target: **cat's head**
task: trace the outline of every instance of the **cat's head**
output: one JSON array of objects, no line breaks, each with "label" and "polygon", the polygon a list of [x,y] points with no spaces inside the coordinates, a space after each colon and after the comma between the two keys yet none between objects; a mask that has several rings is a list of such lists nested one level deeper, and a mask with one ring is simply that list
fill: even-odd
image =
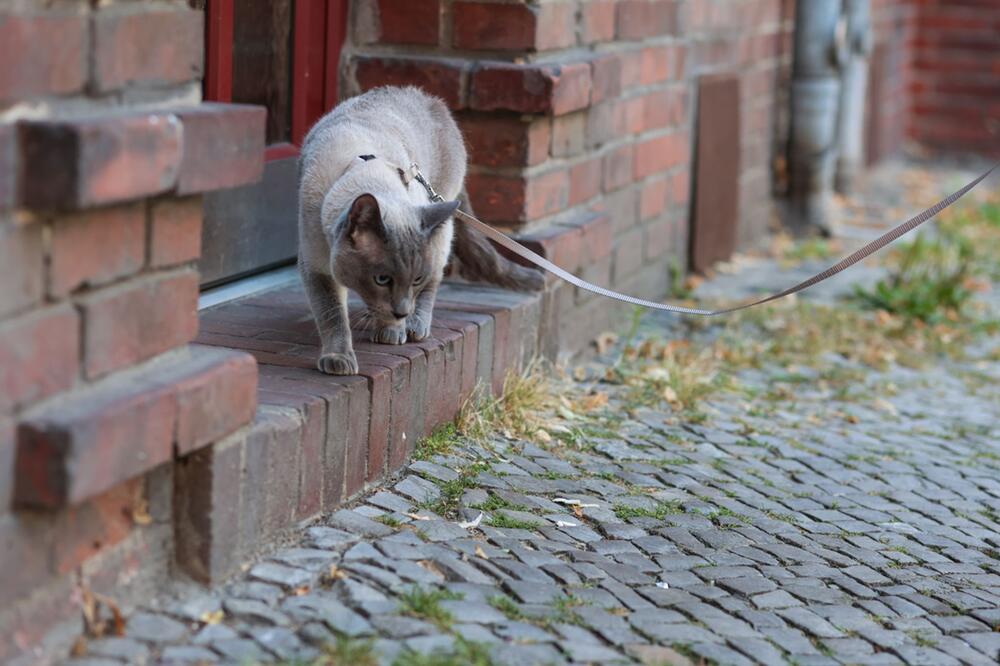
[{"label": "cat's head", "polygon": [[347,212],[341,232],[332,249],[335,255],[334,268],[336,280],[360,295],[378,324],[386,325],[396,324],[413,312],[416,297],[428,284],[440,281],[450,248],[450,225],[445,225],[459,205],[458,201],[415,206],[407,202],[381,207],[373,194],[363,194],[355,199]]}]

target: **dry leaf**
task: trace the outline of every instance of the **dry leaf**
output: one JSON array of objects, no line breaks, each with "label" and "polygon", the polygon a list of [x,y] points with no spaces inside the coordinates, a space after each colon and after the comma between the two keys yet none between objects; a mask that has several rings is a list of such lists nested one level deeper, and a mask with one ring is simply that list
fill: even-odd
[{"label": "dry leaf", "polygon": [[572,510],[574,514],[577,518],[584,518],[583,508],[579,505],[572,505]]},{"label": "dry leaf", "polygon": [[676,391],[672,387],[666,386],[662,393],[663,397],[666,401],[672,405],[678,403],[678,397]]},{"label": "dry leaf", "polygon": [[87,645],[88,645],[86,637],[81,635],[75,640],[71,648],[70,655],[73,657],[84,657],[87,652]]},{"label": "dry leaf", "polygon": [[414,520],[423,521],[428,521],[431,519],[428,517],[413,513],[404,513],[403,515],[410,518]]},{"label": "dry leaf", "polygon": [[335,564],[330,566],[324,578],[325,580],[330,582],[347,578],[347,574]]},{"label": "dry leaf", "polygon": [[302,596],[306,594],[310,591],[310,587],[307,585],[303,585],[294,589],[291,593],[295,596]]},{"label": "dry leaf", "polygon": [[477,545],[474,550],[475,555],[481,558],[486,560],[490,559],[481,546]]},{"label": "dry leaf", "polygon": [[540,443],[546,444],[551,443],[552,439],[551,435],[545,430],[540,428],[536,431],[535,436]]},{"label": "dry leaf", "polygon": [[134,505],[132,513],[132,519],[135,524],[142,526],[148,525],[152,523],[152,518],[148,510],[148,501],[145,499],[141,499]]},{"label": "dry leaf", "polygon": [[207,625],[215,625],[220,623],[224,618],[225,612],[221,609],[215,611],[202,613],[199,617],[199,621]]},{"label": "dry leaf", "polygon": [[579,526],[578,523],[571,522],[567,521],[557,520],[556,522],[556,526],[561,528],[568,527],[575,527]]},{"label": "dry leaf", "polygon": [[618,339],[616,334],[610,332],[606,332],[597,336],[595,340],[595,344],[598,354],[602,355],[612,348]]}]

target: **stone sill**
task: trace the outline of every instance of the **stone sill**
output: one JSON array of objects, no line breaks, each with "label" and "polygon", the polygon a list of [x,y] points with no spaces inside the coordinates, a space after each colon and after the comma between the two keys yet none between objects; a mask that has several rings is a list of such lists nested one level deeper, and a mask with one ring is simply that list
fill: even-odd
[{"label": "stone sill", "polygon": [[[369,331],[354,331],[361,375],[354,377],[332,377],[315,369],[319,341],[304,292],[298,282],[202,310],[198,344],[243,351],[257,358],[259,372],[257,416],[248,433],[241,434],[238,442],[223,441],[189,459],[183,475],[199,488],[223,488],[222,474],[239,459],[238,488],[190,506],[192,521],[177,515],[178,524],[189,525],[177,533],[179,561],[190,562],[187,573],[206,583],[229,577],[252,553],[289,527],[339,506],[397,473],[407,464],[419,440],[456,416],[463,403],[480,387],[498,394],[509,371],[516,371],[540,351],[544,294],[520,294],[480,285],[444,284],[439,293],[431,336],[423,342],[394,346],[371,343]],[[227,530],[223,514],[241,520],[240,528]],[[186,493],[183,478],[177,492]]]}]

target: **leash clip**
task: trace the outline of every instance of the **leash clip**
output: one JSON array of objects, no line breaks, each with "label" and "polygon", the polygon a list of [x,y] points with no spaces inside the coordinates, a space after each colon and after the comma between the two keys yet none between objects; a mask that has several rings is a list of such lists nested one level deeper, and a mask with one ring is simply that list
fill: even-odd
[{"label": "leash clip", "polygon": [[418,165],[415,162],[410,165],[408,172],[413,179],[414,179],[424,187],[428,195],[429,199],[433,202],[438,203],[444,200],[434,189],[430,183],[425,178],[420,170]]}]

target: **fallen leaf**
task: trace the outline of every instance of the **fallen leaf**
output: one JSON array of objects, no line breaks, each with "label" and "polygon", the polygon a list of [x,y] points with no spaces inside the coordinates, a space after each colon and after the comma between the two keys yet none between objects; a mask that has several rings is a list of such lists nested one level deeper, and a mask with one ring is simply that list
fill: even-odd
[{"label": "fallen leaf", "polygon": [[410,518],[414,520],[423,521],[428,521],[431,519],[428,517],[413,513],[404,513],[403,515]]},{"label": "fallen leaf", "polygon": [[555,525],[558,527],[575,527],[579,526],[578,523],[571,522],[567,521],[557,520]]},{"label": "fallen leaf", "polygon": [[551,443],[553,437],[545,430],[540,428],[536,431],[535,436],[541,443],[546,444]]},{"label": "fallen leaf", "polygon": [[330,565],[324,578],[328,581],[334,581],[347,578],[347,574],[341,569],[336,565]]},{"label": "fallen leaf", "polygon": [[618,339],[616,334],[610,332],[606,332],[597,336],[595,343],[596,348],[599,355],[603,355],[614,346]]},{"label": "fallen leaf", "polygon": [[199,616],[199,621],[207,625],[215,625],[220,623],[224,617],[224,611],[221,609],[211,612],[206,611]]},{"label": "fallen leaf", "polygon": [[302,596],[306,594],[310,591],[310,587],[307,585],[303,585],[294,589],[291,593],[295,596]]},{"label": "fallen leaf", "polygon": [[669,585],[666,581],[662,580],[656,582],[656,586],[659,588],[664,589],[669,589]]},{"label": "fallen leaf", "polygon": [[143,498],[137,502],[133,508],[132,515],[132,519],[135,524],[142,526],[148,525],[152,523],[152,518],[148,510],[148,501]]},{"label": "fallen leaf", "polygon": [[486,560],[490,559],[481,546],[477,545],[474,550],[474,554],[479,557]]},{"label": "fallen leaf", "polygon": [[584,514],[581,505],[572,505],[572,510],[574,514],[577,518],[583,518]]}]

